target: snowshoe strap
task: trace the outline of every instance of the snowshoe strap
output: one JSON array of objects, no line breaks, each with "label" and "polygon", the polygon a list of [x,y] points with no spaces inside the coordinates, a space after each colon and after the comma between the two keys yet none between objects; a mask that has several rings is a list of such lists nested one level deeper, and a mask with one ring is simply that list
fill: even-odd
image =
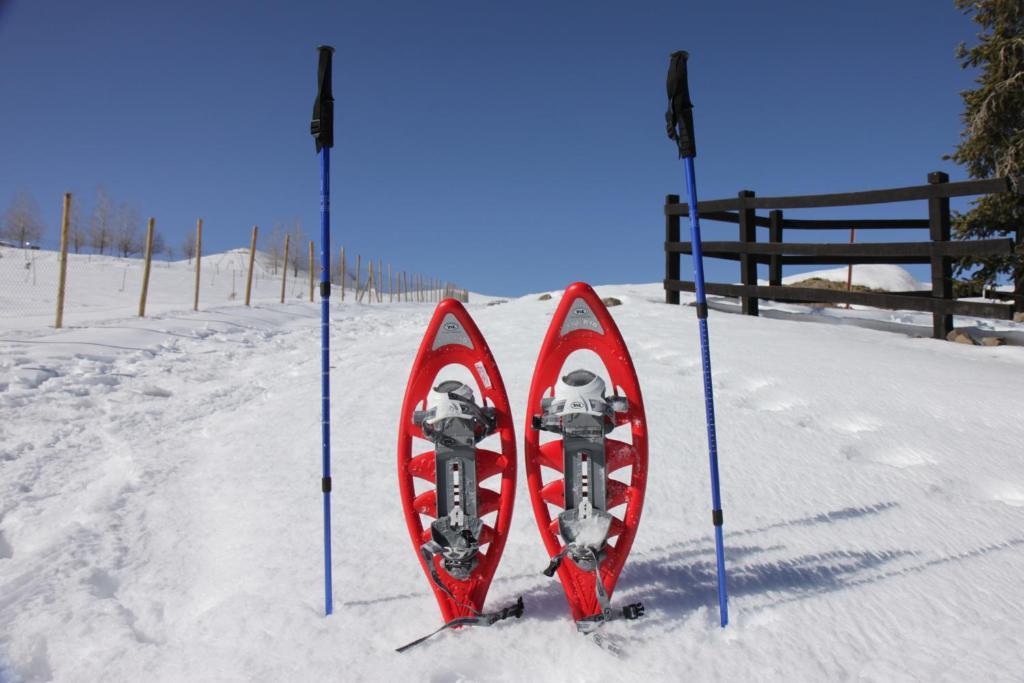
[{"label": "snowshoe strap", "polygon": [[470,606],[462,603],[454,596],[443,582],[440,577],[433,559],[436,556],[443,556],[443,549],[441,545],[432,540],[420,546],[420,553],[427,565],[433,582],[440,590],[459,606],[469,610],[478,616],[481,614]]},{"label": "snowshoe strap", "polygon": [[434,631],[401,647],[395,649],[398,653],[402,653],[422,643],[441,632],[450,628],[465,626],[490,626],[499,621],[512,617],[520,618],[524,610],[524,602],[520,595],[515,603],[496,612],[486,613],[471,617],[460,617],[446,623]]},{"label": "snowshoe strap", "polygon": [[601,609],[600,613],[576,621],[577,630],[582,633],[589,634],[602,626],[607,622],[620,619],[633,620],[643,616],[645,611],[643,604],[639,602],[630,604],[620,610],[614,610],[611,606],[609,597],[600,574],[600,564],[601,558],[590,548],[585,549],[593,555],[594,565],[595,587],[598,603]]},{"label": "snowshoe strap", "polygon": [[542,572],[549,577],[553,577],[555,573],[561,564],[564,558],[570,551],[570,545],[567,544],[560,552],[550,559],[549,566]]},{"label": "snowshoe strap", "polygon": [[432,636],[449,627],[465,625],[480,625],[489,626],[498,621],[514,616],[518,618],[522,616],[523,608],[523,601],[520,595],[516,603],[495,612],[485,613],[479,611],[456,598],[441,579],[433,560],[435,556],[442,555],[443,549],[436,541],[430,541],[420,546],[420,552],[429,570],[433,583],[458,606],[473,613],[473,617],[461,617],[446,624],[434,632],[398,650],[400,652]]}]

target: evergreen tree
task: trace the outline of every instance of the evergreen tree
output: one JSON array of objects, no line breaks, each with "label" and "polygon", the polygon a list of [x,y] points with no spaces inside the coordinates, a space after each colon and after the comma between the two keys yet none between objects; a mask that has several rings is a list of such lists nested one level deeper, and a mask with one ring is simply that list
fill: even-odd
[{"label": "evergreen tree", "polygon": [[[981,28],[978,44],[968,48],[962,42],[956,51],[962,67],[980,69],[976,88],[961,92],[964,103],[962,139],[951,158],[965,167],[972,178],[984,178],[1006,176],[1017,177],[1024,173],[1024,0],[955,0],[956,7],[971,17]],[[957,237],[962,239],[1013,236],[1016,229],[1018,238],[1016,254],[1005,257],[964,258],[957,266],[957,275],[968,275],[974,284],[991,284],[1001,275],[1012,275],[1020,294],[1024,280],[1024,202],[1023,187],[1017,186],[1017,192],[988,195],[975,200],[969,212],[955,215],[953,224]],[[1024,310],[1024,302],[1018,299],[1015,304],[1018,311]]]}]

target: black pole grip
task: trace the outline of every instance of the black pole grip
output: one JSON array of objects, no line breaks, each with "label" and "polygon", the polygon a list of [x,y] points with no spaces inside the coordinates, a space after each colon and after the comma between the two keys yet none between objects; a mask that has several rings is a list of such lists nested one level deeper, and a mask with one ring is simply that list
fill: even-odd
[{"label": "black pole grip", "polygon": [[332,57],[335,50],[330,46],[322,45],[317,48],[319,52],[318,85],[317,97],[314,103],[310,132],[314,136],[317,153],[324,148],[333,148],[333,125],[334,121],[333,110],[332,77]]},{"label": "black pole grip", "polygon": [[687,76],[687,65],[688,53],[683,50],[671,53],[667,79],[668,109],[666,113],[666,120],[668,137],[676,142],[680,158],[696,157],[696,150],[692,112],[693,106],[689,94]]}]

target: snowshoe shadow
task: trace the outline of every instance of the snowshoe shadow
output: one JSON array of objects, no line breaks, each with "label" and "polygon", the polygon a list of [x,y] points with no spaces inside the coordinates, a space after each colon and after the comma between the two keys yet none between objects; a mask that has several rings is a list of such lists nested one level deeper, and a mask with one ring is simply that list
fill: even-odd
[{"label": "snowshoe shadow", "polygon": [[[757,561],[757,556],[784,550],[782,545],[763,547],[725,544],[730,597],[753,596],[770,597],[749,603],[745,611],[755,612],[833,592],[851,589],[927,570],[950,562],[966,560],[1024,545],[1024,538],[1016,538],[941,557],[923,558],[920,552],[909,550],[833,550],[770,561]],[[637,623],[639,628],[661,627],[687,613],[705,608],[717,618],[717,577],[714,545],[710,538],[701,538],[654,549],[628,564],[619,582],[617,593],[623,599],[644,601],[649,617]],[[851,508],[727,534],[734,538],[782,527],[830,522],[873,514],[897,507],[898,503],[883,503],[861,508]],[[905,560],[920,558],[916,563]]]},{"label": "snowshoe shadow", "polygon": [[[788,527],[827,524],[883,513],[899,507],[897,502],[888,501],[860,506],[853,506],[789,520],[783,520],[754,528],[727,532],[726,559],[729,566],[728,580],[730,596],[781,593],[796,600],[843,587],[863,578],[863,573],[913,553],[909,551],[832,551],[769,562],[750,562],[755,556],[784,550],[784,546],[737,545],[728,541]],[[658,621],[656,615],[661,612],[669,618],[706,607],[717,612],[717,577],[714,546],[710,537],[706,536],[655,548],[630,562],[619,582],[618,590],[632,600],[641,600],[650,606],[652,619],[644,620],[652,625]]]}]

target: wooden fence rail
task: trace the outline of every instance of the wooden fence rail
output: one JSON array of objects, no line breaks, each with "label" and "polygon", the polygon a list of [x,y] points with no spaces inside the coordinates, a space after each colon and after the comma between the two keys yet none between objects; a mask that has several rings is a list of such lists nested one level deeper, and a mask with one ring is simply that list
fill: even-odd
[{"label": "wooden fence rail", "polygon": [[[1024,311],[1024,276],[1015,272],[1015,292],[997,298],[1014,301],[1010,304],[961,301],[953,297],[952,260],[967,256],[1006,256],[1021,248],[1022,228],[1016,229],[1016,239],[1005,238],[963,241],[951,241],[949,198],[1001,192],[1022,192],[1024,177],[949,182],[944,172],[929,173],[927,185],[860,192],[803,196],[757,197],[751,190],[740,191],[736,199],[721,199],[698,202],[698,211],[701,219],[737,224],[740,238],[735,241],[703,241],[704,256],[739,261],[740,284],[706,283],[706,291],[710,294],[740,298],[743,314],[758,315],[760,298],[782,301],[864,305],[881,308],[933,312],[933,336],[944,339],[952,327],[952,315],[968,315],[999,319],[1013,319],[1014,313]],[[931,291],[877,293],[782,286],[782,267],[788,265],[881,264],[931,264]],[[861,219],[835,220],[786,218],[782,209],[849,206],[922,200],[928,203],[928,219]],[[680,280],[680,254],[692,254],[692,243],[680,240],[680,217],[689,215],[689,207],[675,195],[665,197],[665,277],[666,303],[678,304],[680,291],[694,292],[694,282]],[[930,241],[855,244],[835,243],[783,243],[786,229],[806,230],[897,229],[928,229]],[[758,285],[757,266],[768,264],[769,285]],[[768,227],[768,242],[757,242],[757,227]],[[769,209],[769,216],[757,216],[757,209]]]}]

